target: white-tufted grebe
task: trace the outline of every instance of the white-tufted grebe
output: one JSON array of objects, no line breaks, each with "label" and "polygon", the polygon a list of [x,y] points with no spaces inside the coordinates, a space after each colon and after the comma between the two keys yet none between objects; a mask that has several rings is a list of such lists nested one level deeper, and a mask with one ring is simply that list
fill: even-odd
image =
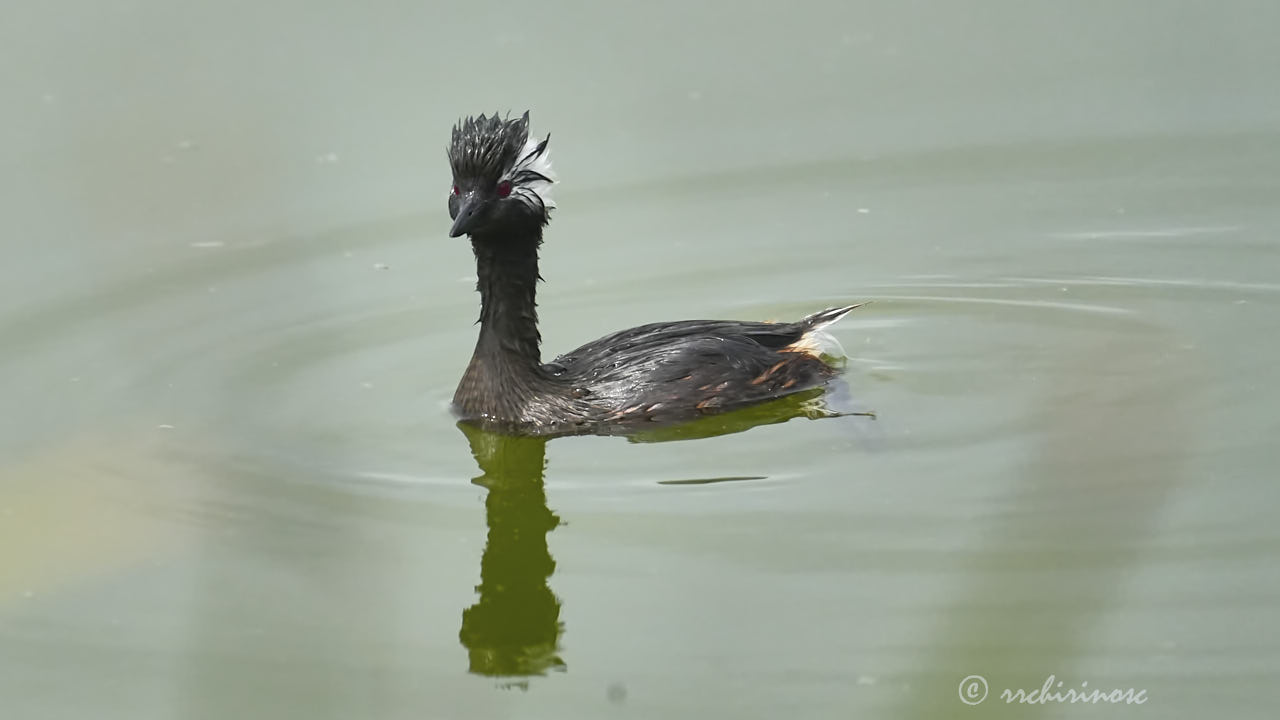
[{"label": "white-tufted grebe", "polygon": [[469,235],[477,264],[477,288],[481,296],[480,330],[474,353],[454,395],[453,407],[460,419],[526,434],[609,432],[633,424],[675,423],[758,403],[821,386],[838,373],[817,351],[821,328],[835,322],[858,305],[827,309],[790,323],[697,320],[649,324],[608,335],[544,364],[541,359],[535,297],[539,277],[538,251],[553,203],[548,193],[554,181],[546,139],[530,139],[528,112],[517,119],[481,116],[460,121],[454,129],[448,154],[454,178],[448,203],[453,224],[449,236]]}]

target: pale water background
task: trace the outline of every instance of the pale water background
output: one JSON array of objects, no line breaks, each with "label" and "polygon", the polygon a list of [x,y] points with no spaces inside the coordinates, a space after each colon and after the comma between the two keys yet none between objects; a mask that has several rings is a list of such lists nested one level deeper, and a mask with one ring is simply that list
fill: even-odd
[{"label": "pale water background", "polygon": [[[631,9],[563,3],[322,5],[299,3],[15,3],[0,10],[2,268],[0,329],[0,718],[901,718],[993,715],[1002,687],[1038,688],[1051,673],[1071,687],[1145,688],[1143,707],[1016,707],[1009,717],[1271,717],[1280,701],[1280,530],[1276,530],[1280,312],[1280,4],[1263,2],[649,3]],[[839,324],[853,397],[880,419],[798,420],[711,439],[656,444],[594,437],[476,448],[510,463],[483,471],[445,408],[475,338],[470,248],[447,237],[445,140],[459,114],[526,109],[550,142],[562,183],[544,254],[541,302],[547,356],[612,330],[652,320],[709,317],[784,319],[842,302],[876,301]],[[968,674],[986,675],[993,693],[978,711],[961,705],[956,686]]]}]

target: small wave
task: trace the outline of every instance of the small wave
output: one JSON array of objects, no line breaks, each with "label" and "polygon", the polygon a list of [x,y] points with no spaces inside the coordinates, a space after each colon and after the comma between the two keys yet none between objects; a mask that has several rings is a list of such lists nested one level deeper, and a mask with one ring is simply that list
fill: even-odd
[{"label": "small wave", "polygon": [[1177,238],[1191,236],[1224,234],[1240,231],[1243,227],[1236,225],[1226,225],[1222,226],[1198,226],[1167,228],[1081,231],[1050,234],[1050,237],[1069,240],[1129,240]]}]

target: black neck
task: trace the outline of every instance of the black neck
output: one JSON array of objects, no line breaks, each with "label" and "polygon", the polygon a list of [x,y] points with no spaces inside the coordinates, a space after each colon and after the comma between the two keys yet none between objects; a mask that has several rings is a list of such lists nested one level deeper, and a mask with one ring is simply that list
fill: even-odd
[{"label": "black neck", "polygon": [[507,229],[501,232],[473,235],[471,239],[477,265],[477,288],[481,296],[480,333],[474,355],[503,360],[502,365],[517,369],[540,367],[540,336],[537,328],[536,285],[539,279],[538,266],[538,248],[542,240],[542,227],[535,227],[522,231]]}]

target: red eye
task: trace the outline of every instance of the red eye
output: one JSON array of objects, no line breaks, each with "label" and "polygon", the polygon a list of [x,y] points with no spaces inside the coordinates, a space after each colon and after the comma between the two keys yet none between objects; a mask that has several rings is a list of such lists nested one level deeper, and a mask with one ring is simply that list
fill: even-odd
[{"label": "red eye", "polygon": [[451,194],[455,196],[460,195],[460,192],[458,187],[456,184],[452,186],[451,190]]},{"label": "red eye", "polygon": [[497,186],[496,190],[498,197],[503,198],[508,197],[512,189],[512,185],[509,181],[503,180]]}]

